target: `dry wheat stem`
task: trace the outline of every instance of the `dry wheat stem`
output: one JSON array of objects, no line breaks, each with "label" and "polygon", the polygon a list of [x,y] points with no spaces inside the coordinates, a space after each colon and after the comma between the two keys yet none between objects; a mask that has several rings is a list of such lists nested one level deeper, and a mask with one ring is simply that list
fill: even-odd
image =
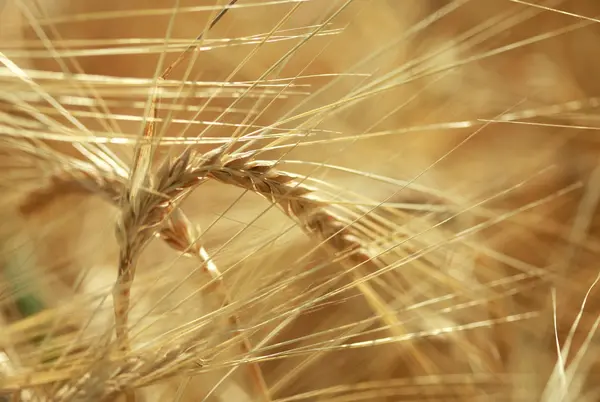
[{"label": "dry wheat stem", "polygon": [[[220,297],[222,308],[231,305],[232,298],[223,280],[222,275],[208,253],[198,242],[200,234],[196,228],[187,218],[180,209],[175,209],[171,214],[165,226],[160,232],[160,237],[175,250],[179,251],[185,255],[197,256],[201,261],[201,268],[203,273],[210,277],[212,282],[216,283],[216,290]],[[241,347],[242,353],[249,354],[253,351],[253,347],[245,333],[241,330],[240,320],[236,312],[232,311],[229,317],[229,322],[233,330],[233,334],[240,334],[242,343]],[[268,388],[258,364],[253,363],[249,365],[252,377],[259,390],[266,400],[270,400]]]}]

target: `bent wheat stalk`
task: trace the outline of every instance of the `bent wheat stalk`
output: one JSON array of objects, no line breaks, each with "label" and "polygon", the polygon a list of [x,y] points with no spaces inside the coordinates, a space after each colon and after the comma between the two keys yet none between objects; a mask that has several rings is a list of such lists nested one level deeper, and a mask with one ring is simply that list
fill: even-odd
[{"label": "bent wheat stalk", "polygon": [[[134,272],[126,268],[132,266],[144,246],[153,236],[158,235],[172,247],[189,255],[203,255],[202,247],[194,245],[194,230],[177,206],[194,188],[207,179],[213,179],[222,183],[236,186],[260,195],[277,205],[285,214],[297,222],[308,235],[319,240],[330,252],[343,256],[350,269],[351,276],[371,307],[375,310],[392,332],[396,334],[402,329],[396,316],[387,305],[362,277],[360,267],[373,261],[366,248],[365,243],[353,230],[351,226],[327,208],[328,204],[317,197],[313,188],[303,184],[303,177],[277,169],[275,161],[253,160],[258,152],[252,151],[236,154],[224,155],[225,146],[202,155],[197,155],[194,151],[188,150],[176,159],[164,164],[156,174],[154,191],[141,191],[138,209],[131,206],[124,210],[123,220],[124,224],[120,227],[119,236],[122,247],[118,285],[115,297],[116,319],[119,326],[117,330],[126,340],[127,313],[129,302],[129,291]],[[66,172],[61,179],[56,175],[54,186],[67,187],[66,183],[73,182],[104,194],[115,201],[114,195],[118,193],[115,188],[123,188],[122,182],[110,177],[102,177],[101,172],[94,174],[87,173],[82,177]],[[230,299],[216,270],[211,272],[208,262],[204,257],[203,266],[219,286],[225,305]],[[25,209],[31,208],[39,193],[32,195],[24,205]],[[46,194],[53,193],[51,188],[40,190]],[[237,325],[238,319],[231,319]]]}]

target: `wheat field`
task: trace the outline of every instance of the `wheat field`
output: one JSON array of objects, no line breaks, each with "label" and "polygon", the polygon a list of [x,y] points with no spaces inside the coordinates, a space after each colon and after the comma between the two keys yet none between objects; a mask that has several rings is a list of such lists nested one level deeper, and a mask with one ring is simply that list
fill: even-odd
[{"label": "wheat field", "polygon": [[227,0],[0,0],[0,401],[248,402],[461,401],[600,402],[600,267],[600,150],[595,139],[600,101],[600,3],[591,0]]}]

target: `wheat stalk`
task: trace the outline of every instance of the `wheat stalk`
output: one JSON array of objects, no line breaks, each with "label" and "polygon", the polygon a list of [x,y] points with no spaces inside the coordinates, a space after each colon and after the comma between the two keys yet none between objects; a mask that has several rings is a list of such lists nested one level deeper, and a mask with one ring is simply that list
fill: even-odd
[{"label": "wheat stalk", "polygon": [[[205,180],[212,179],[228,185],[233,185],[260,195],[277,205],[285,214],[297,222],[306,233],[320,242],[331,252],[341,256],[358,288],[394,335],[401,336],[401,325],[389,307],[362,277],[360,268],[373,262],[368,252],[365,239],[361,239],[341,217],[331,211],[326,203],[315,194],[315,190],[303,183],[304,177],[277,169],[275,161],[254,160],[257,151],[250,151],[239,154],[224,155],[225,147],[220,147],[206,154],[197,155],[191,150],[162,166],[156,174],[156,190],[140,192],[139,208],[126,208],[120,234],[121,253],[118,284],[114,292],[118,334],[123,339],[127,339],[127,314],[129,302],[129,290],[134,276],[135,260],[146,243],[157,234],[173,248],[185,254],[198,256],[203,260],[202,269],[217,283],[223,305],[228,305],[231,299],[216,267],[212,267],[206,252],[195,240],[199,237],[194,227],[177,206],[195,187]],[[87,175],[82,179],[69,174],[54,178],[54,186],[61,189],[79,185],[101,192],[116,202],[115,195],[124,190],[122,182],[109,178],[105,178],[99,173]],[[30,200],[39,200],[41,194],[54,193],[50,187],[30,196]],[[248,341],[244,339],[244,351],[249,354],[252,349]],[[239,319],[233,314],[230,319],[234,327],[239,325]],[[430,365],[423,357],[415,352],[420,364]],[[256,380],[263,384],[259,379],[258,370],[254,368],[253,373]],[[32,201],[22,204],[31,210]]]}]

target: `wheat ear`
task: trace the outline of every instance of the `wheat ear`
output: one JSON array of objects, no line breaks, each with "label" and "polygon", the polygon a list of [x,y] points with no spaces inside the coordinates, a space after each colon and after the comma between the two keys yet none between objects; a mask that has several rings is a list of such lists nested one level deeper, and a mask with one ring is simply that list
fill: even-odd
[{"label": "wheat ear", "polygon": [[[145,234],[133,225],[123,229],[128,230],[133,245],[149,240],[153,233],[158,233],[172,246],[181,251],[182,247],[189,248],[189,239],[182,242],[182,234],[189,230],[189,225],[179,227],[178,231],[169,231],[169,214],[175,210],[175,203],[185,197],[193,188],[206,179],[213,179],[225,184],[237,186],[260,195],[274,203],[288,216],[297,222],[308,235],[320,241],[332,253],[345,255],[344,263],[350,265],[350,275],[371,307],[395,335],[401,335],[401,324],[389,307],[362,277],[361,267],[374,262],[365,247],[366,242],[353,234],[351,228],[327,208],[328,204],[317,197],[313,189],[303,183],[303,177],[277,169],[275,161],[253,160],[257,153],[253,151],[230,155],[223,155],[224,146],[203,155],[196,155],[191,151],[186,153],[170,164],[165,164],[158,173],[155,192],[144,191],[145,218],[141,218],[140,211],[130,210],[128,221],[151,231]],[[106,180],[92,175],[87,180],[93,186],[105,184]],[[129,296],[126,292],[116,297],[127,300]],[[126,276],[119,283],[125,286],[130,277]],[[428,364],[423,359],[419,359],[421,364]],[[126,316],[120,312],[120,318]]]}]

